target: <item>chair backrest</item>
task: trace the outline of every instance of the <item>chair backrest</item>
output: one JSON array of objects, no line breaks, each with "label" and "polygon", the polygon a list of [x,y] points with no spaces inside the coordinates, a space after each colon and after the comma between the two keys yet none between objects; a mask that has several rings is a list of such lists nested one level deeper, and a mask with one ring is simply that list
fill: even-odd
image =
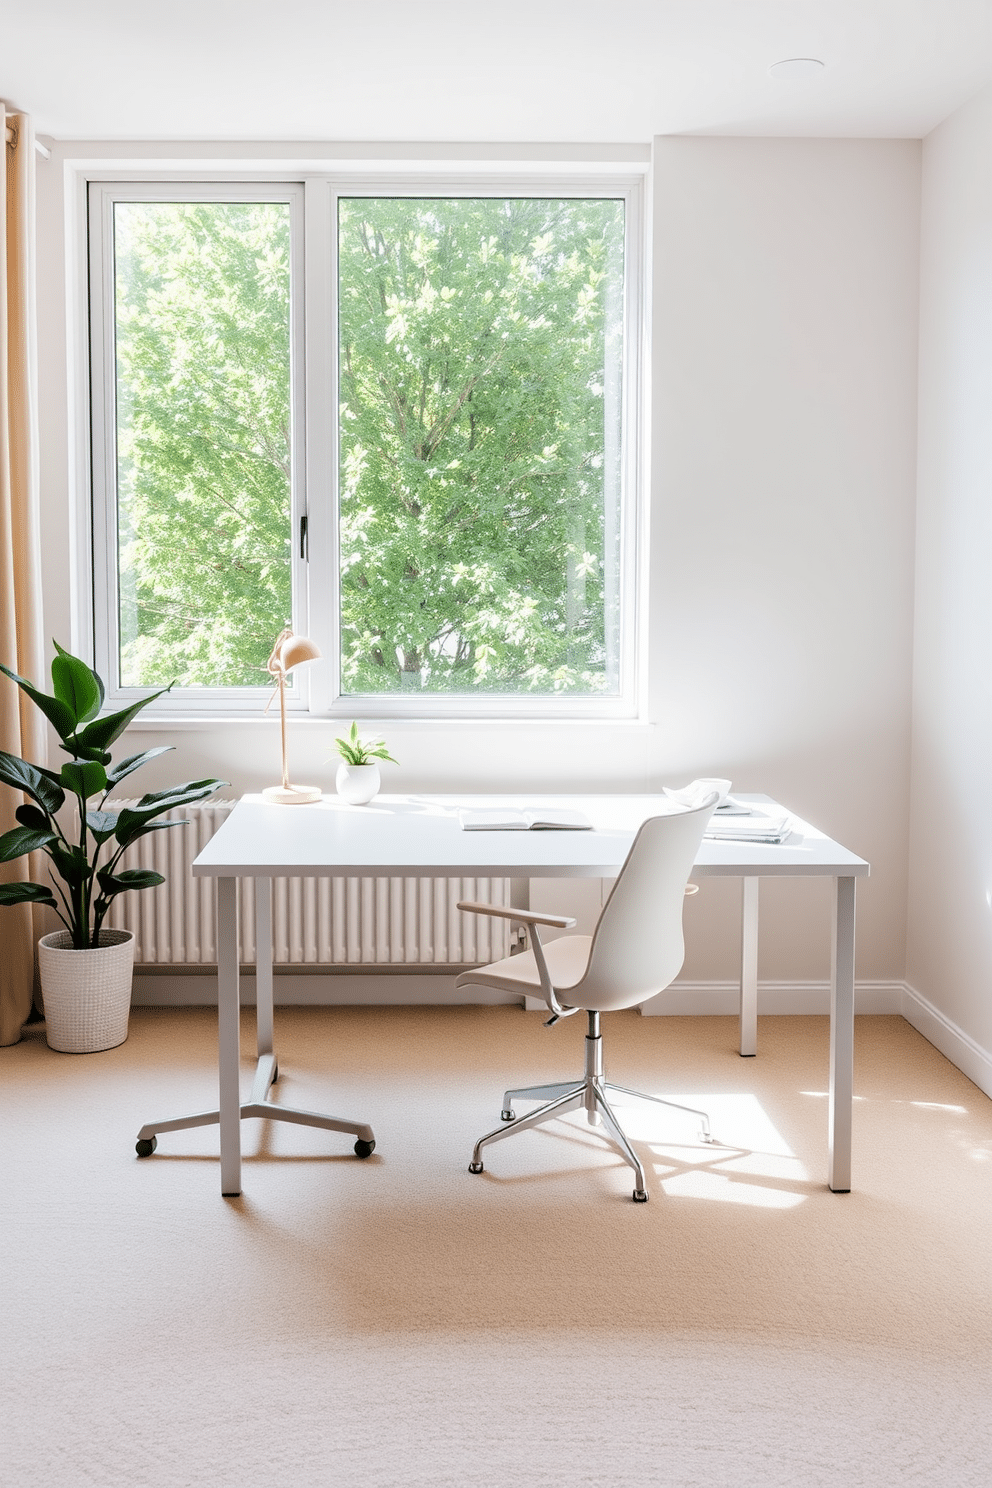
[{"label": "chair backrest", "polygon": [[634,1006],[667,987],[680,970],[684,959],[682,916],[686,882],[718,797],[714,793],[703,805],[687,811],[650,818],[642,824],[603,909],[593,937],[586,972],[580,983],[563,994],[572,1005],[604,1011]]}]

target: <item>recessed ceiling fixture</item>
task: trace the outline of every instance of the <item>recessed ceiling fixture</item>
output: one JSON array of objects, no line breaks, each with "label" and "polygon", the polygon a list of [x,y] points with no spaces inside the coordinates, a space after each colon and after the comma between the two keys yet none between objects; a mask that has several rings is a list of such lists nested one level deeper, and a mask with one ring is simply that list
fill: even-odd
[{"label": "recessed ceiling fixture", "polygon": [[781,60],[771,65],[769,69],[769,74],[777,79],[784,81],[801,81],[810,80],[822,74],[825,65],[820,59],[802,57]]}]

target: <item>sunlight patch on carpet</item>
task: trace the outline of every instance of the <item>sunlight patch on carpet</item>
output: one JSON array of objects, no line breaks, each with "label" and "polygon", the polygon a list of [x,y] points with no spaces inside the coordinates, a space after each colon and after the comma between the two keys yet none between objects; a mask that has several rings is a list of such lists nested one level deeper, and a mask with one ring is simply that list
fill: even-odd
[{"label": "sunlight patch on carpet", "polygon": [[623,1106],[622,1123],[629,1137],[636,1142],[649,1143],[655,1150],[653,1166],[667,1195],[788,1209],[802,1203],[807,1195],[796,1188],[811,1181],[809,1173],[753,1093],[672,1094],[671,1101],[708,1111],[715,1144],[699,1143],[699,1121],[695,1116],[642,1103]]}]

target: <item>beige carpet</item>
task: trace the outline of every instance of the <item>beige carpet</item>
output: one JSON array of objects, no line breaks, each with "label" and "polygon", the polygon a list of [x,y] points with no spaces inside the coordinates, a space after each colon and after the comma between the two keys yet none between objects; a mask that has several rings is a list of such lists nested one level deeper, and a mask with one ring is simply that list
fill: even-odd
[{"label": "beige carpet", "polygon": [[246,1124],[244,1197],[220,1199],[216,1128],[163,1137],[153,1159],[137,1161],[133,1138],[143,1121],[207,1107],[215,1101],[215,1016],[208,1010],[138,1009],[125,1046],[95,1057],[56,1055],[37,1032],[0,1055],[3,1118],[3,1394],[0,1467],[2,1488],[247,1488],[261,1483],[297,1488],[516,1488],[777,1485],[990,1485],[992,1477],[992,1103],[898,1017],[858,1018],[853,1194],[826,1191],[826,1020],[763,1018],[757,1060],[738,1058],[731,1019],[604,1017],[608,1074],[620,1081],[708,1106],[725,1149],[696,1146],[693,1121],[630,1106],[626,1123],[649,1167],[650,1203],[631,1203],[632,1173],[578,1117],[493,1146],[482,1177],[466,1172],[474,1138],[497,1123],[503,1086],[567,1077],[581,1068],[580,1019],[545,1031],[538,1015],[507,1008],[306,1009],[277,1012],[281,1100],[371,1121],[379,1144],[371,1160],[356,1160],[349,1139],[289,1126]]}]

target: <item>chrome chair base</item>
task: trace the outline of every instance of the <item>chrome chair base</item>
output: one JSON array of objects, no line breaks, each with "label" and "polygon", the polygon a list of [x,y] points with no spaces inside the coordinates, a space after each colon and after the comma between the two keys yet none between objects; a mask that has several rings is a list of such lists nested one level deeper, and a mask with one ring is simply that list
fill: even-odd
[{"label": "chrome chair base", "polygon": [[[701,1120],[700,1139],[707,1144],[714,1142],[707,1113],[608,1082],[604,1077],[599,1011],[588,1010],[589,1026],[585,1041],[585,1071],[581,1081],[567,1081],[505,1091],[501,1116],[503,1125],[484,1135],[476,1142],[468,1171],[480,1174],[484,1169],[481,1153],[484,1146],[526,1129],[535,1127],[575,1109],[585,1109],[589,1125],[601,1125],[635,1173],[634,1202],[645,1203],[649,1198],[643,1166],[630,1145],[607,1098],[609,1092],[647,1101],[698,1116]],[[522,1117],[517,1118],[511,1102],[519,1098],[542,1100],[543,1104]]]}]

